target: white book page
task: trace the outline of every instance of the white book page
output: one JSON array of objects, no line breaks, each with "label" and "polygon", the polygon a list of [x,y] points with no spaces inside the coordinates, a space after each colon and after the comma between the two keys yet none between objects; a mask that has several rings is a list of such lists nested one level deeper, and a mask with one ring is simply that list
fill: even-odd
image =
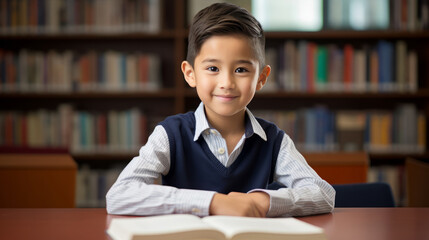
[{"label": "white book page", "polygon": [[[127,218],[123,218],[113,219],[107,232],[110,234],[113,239],[130,239],[134,236],[139,236],[139,239],[173,239],[172,237],[176,237],[174,239],[190,239],[201,238],[201,232],[205,232],[203,236],[209,236],[213,239],[222,239],[225,237],[219,231],[207,224],[201,221],[199,217],[191,215],[181,214],[175,215],[167,215],[151,217]],[[188,232],[193,234],[179,234]],[[197,232],[200,232],[199,237],[197,236]]]},{"label": "white book page", "polygon": [[264,236],[256,233],[265,233],[268,240],[276,238],[268,238],[268,235],[275,235],[280,236],[280,234],[291,235],[320,235],[321,239],[323,239],[323,229],[304,222],[294,218],[256,218],[244,217],[222,216],[212,216],[203,218],[203,221],[223,231],[229,240],[230,239],[237,234],[244,233],[251,233],[247,236],[257,235]]}]

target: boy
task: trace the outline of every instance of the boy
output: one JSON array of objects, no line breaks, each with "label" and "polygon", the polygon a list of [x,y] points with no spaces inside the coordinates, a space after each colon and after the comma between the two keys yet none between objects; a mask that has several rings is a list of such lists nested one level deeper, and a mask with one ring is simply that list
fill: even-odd
[{"label": "boy", "polygon": [[[108,214],[149,215],[179,213],[189,213],[201,216],[212,215],[232,215],[262,217],[287,216],[298,216],[331,212],[334,206],[335,191],[310,168],[289,137],[273,124],[261,119],[256,119],[246,107],[254,96],[255,92],[263,87],[270,73],[270,66],[264,65],[264,33],[258,21],[245,10],[230,4],[223,3],[212,5],[202,10],[196,15],[190,28],[187,60],[181,66],[186,82],[196,90],[201,102],[196,111],[169,117],[156,126],[146,145],[140,149],[139,156],[134,158],[123,171],[106,196]],[[277,190],[268,190],[267,186],[274,181],[285,186]],[[163,186],[152,184],[162,174]]]}]

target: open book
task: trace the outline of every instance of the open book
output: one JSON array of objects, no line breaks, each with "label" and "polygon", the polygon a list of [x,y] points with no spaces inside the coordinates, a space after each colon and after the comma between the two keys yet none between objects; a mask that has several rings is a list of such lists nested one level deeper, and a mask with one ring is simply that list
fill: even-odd
[{"label": "open book", "polygon": [[122,218],[113,218],[107,232],[114,240],[149,239],[160,240],[191,240],[196,239],[219,240],[282,240],[286,239],[290,240],[299,239],[313,240],[326,239],[323,229],[294,218],[259,218],[224,216],[210,216],[202,218],[188,214],[179,214],[175,215],[167,215],[148,217]]}]

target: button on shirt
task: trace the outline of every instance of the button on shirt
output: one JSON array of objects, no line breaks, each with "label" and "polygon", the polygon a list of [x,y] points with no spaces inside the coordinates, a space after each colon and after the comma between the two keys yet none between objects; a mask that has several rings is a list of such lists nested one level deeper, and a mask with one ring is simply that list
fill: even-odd
[{"label": "button on shirt", "polygon": [[[227,150],[225,138],[224,140],[221,135],[217,130],[213,129],[209,130],[209,129],[204,131],[205,134],[201,134],[206,142],[212,144],[208,144],[209,148],[213,154],[224,166],[229,167],[231,164],[231,160],[235,158],[233,158],[230,160],[228,156]],[[239,146],[239,144],[236,145]]]},{"label": "button on shirt", "polygon": [[[121,173],[117,180],[109,191],[106,197],[107,212],[112,214],[148,215],[179,213],[189,213],[201,216],[207,216],[212,198],[215,192],[211,191],[186,189],[178,189],[173,187],[152,184],[162,175],[168,174],[170,165],[170,150],[168,137],[164,128],[158,124],[150,136],[146,145],[140,149],[138,157],[134,157]],[[294,216],[307,215],[330,212],[334,206],[335,192],[331,186],[317,175],[308,165],[303,157],[297,150],[288,135],[284,134],[276,165],[274,180],[288,187],[275,190],[255,189],[251,191],[263,191],[270,195],[270,206],[267,216]],[[202,135],[213,155],[227,168],[235,161],[242,150],[246,139],[254,134],[266,140],[267,136],[251,112],[246,108],[246,113],[250,122],[246,127],[245,132],[229,156],[226,142],[218,131],[210,127],[204,112],[204,106],[201,102],[195,113],[196,122],[194,140],[195,142]]]}]

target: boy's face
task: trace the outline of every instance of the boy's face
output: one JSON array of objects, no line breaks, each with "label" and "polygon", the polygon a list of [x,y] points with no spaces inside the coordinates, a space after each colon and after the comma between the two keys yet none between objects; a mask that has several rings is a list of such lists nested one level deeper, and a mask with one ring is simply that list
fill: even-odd
[{"label": "boy's face", "polygon": [[201,47],[199,54],[195,57],[194,68],[186,61],[182,63],[182,70],[186,80],[191,87],[196,87],[199,98],[201,99],[205,106],[206,114],[208,118],[229,117],[235,116],[238,114],[244,114],[245,108],[251,101],[256,91],[261,89],[265,83],[270,71],[270,66],[265,66],[261,73],[259,70],[259,63],[254,53],[250,40],[244,36],[238,35],[226,35],[224,36],[213,36],[206,40]]}]

